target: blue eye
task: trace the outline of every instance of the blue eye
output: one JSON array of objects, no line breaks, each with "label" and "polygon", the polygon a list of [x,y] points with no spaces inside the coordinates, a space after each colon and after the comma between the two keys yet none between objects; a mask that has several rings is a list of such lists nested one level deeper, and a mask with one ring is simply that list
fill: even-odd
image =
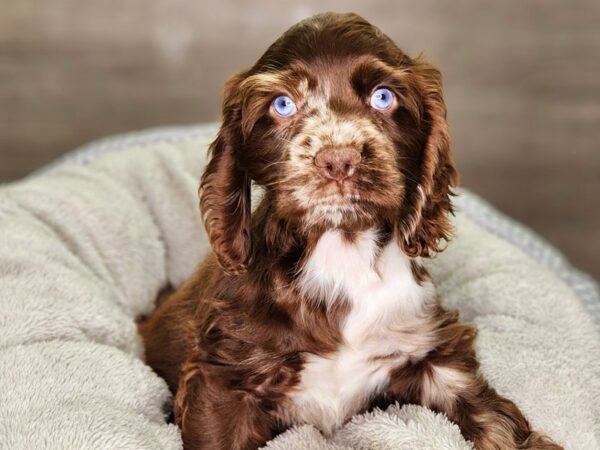
[{"label": "blue eye", "polygon": [[381,110],[385,110],[389,108],[392,104],[394,99],[394,95],[389,89],[383,88],[378,88],[372,95],[370,101],[371,106],[376,109]]},{"label": "blue eye", "polygon": [[277,114],[282,117],[289,117],[296,113],[296,106],[292,100],[292,99],[287,96],[283,95],[276,98],[273,102],[273,107]]}]

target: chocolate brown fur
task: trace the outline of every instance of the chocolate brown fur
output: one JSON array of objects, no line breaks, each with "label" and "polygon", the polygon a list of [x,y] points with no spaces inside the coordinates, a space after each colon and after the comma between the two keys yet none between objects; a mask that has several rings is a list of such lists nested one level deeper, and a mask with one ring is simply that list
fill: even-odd
[{"label": "chocolate brown fur", "polygon": [[[254,450],[304,416],[292,396],[300,387],[308,356],[329,359],[344,345],[343,326],[352,306],[343,292],[327,304],[317,291],[305,290],[301,273],[327,230],[342,230],[344,246],[356,245],[365,230],[377,230],[376,256],[395,241],[407,257],[428,256],[444,248],[441,243],[450,237],[451,189],[458,179],[451,157],[440,73],[426,62],[406,56],[384,34],[357,15],[328,13],[307,19],[285,33],[252,68],[233,77],[226,85],[222,126],[210,150],[211,158],[200,183],[200,205],[213,252],[179,290],[158,306],[148,321],[140,325],[146,348],[147,361],[176,394],[175,413],[187,449]],[[421,342],[411,354],[373,354],[372,362],[403,360],[390,370],[384,387],[354,401],[352,414],[394,402],[422,404],[447,415],[461,427],[463,435],[481,449],[557,449],[562,448],[533,431],[515,404],[499,395],[482,378],[474,350],[475,328],[459,322],[457,313],[445,311],[433,296],[403,332],[408,342]],[[316,174],[312,161],[315,151],[342,144],[360,151],[361,159],[352,178],[334,185]],[[397,103],[387,112],[373,112],[367,103],[370,93],[381,84],[393,90]],[[282,92],[293,97],[300,112],[292,120],[279,117],[270,110],[271,101]],[[419,286],[430,285],[428,273],[412,259],[408,271]],[[264,198],[251,215],[250,194],[251,181],[265,188]],[[330,195],[349,204],[318,204],[318,199]],[[349,132],[346,123],[353,123],[360,133]],[[344,134],[343,143],[327,139]]]}]

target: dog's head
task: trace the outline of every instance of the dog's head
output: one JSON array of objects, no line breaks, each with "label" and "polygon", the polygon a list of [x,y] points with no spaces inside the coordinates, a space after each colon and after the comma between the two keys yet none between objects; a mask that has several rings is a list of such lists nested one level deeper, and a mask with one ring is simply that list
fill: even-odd
[{"label": "dog's head", "polygon": [[451,212],[450,189],[458,180],[450,154],[448,131],[439,71],[424,61],[408,57],[382,32],[357,15],[328,13],[309,18],[294,26],[275,42],[252,68],[233,77],[226,83],[222,126],[211,148],[211,159],[202,178],[200,189],[202,214],[209,237],[220,264],[227,273],[244,271],[250,252],[250,186],[252,181],[265,188],[265,199],[272,204],[272,214],[303,229],[335,227],[351,231],[379,225],[394,229],[405,252],[411,256],[425,256],[439,250],[439,240],[448,238],[451,230],[446,213]]}]

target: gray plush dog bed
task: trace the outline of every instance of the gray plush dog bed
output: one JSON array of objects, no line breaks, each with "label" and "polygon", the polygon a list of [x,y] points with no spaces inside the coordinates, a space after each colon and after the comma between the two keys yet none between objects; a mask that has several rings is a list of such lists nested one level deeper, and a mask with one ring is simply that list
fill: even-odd
[{"label": "gray plush dog bed", "polygon": [[[181,284],[209,250],[197,210],[196,186],[216,124],[148,131],[105,139],[80,149],[21,182],[0,187],[0,449],[178,449],[182,446],[178,429],[165,421],[171,397],[164,382],[143,363],[143,351],[133,319],[150,311],[162,286]],[[456,201],[459,211],[454,221],[458,235],[445,252],[426,264],[446,306],[460,309],[463,319],[474,322],[480,331],[477,348],[485,375],[501,394],[515,400],[537,430],[545,432],[569,449],[600,449],[600,302],[595,282],[575,269],[555,250],[529,230],[502,215],[473,194],[463,191]],[[356,417],[329,440],[308,425],[290,430],[266,445],[272,449],[469,449],[458,428],[442,416],[419,406],[407,405]]]}]

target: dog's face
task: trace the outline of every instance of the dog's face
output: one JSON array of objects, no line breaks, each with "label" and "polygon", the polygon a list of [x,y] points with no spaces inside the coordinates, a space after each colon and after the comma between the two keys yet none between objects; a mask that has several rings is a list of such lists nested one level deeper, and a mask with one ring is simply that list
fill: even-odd
[{"label": "dog's face", "polygon": [[[246,78],[241,84],[248,108],[256,109],[257,115],[247,127],[246,148],[238,158],[255,182],[265,187],[273,201],[278,215],[296,221],[303,227],[342,227],[346,229],[362,228],[397,214],[403,202],[405,175],[402,171],[409,147],[405,144],[420,131],[413,115],[415,105],[405,105],[406,87],[402,85],[401,74],[372,56],[352,54],[339,57],[330,55],[294,61],[275,73],[261,71]],[[262,91],[261,86],[269,87],[267,92]]]},{"label": "dog's face", "polygon": [[455,182],[456,173],[451,160],[439,72],[430,65],[407,57],[380,31],[356,15],[327,13],[306,20],[293,27],[274,43],[252,68],[233,77],[226,85],[222,128],[211,148],[212,158],[201,182],[201,205],[207,230],[217,257],[225,270],[233,273],[243,270],[249,253],[249,193],[251,180],[264,187],[274,215],[305,230],[337,227],[350,231],[383,225],[395,230],[406,252],[411,255],[426,255],[438,249],[438,239],[448,237],[449,229],[446,214],[450,210],[449,187]]}]

